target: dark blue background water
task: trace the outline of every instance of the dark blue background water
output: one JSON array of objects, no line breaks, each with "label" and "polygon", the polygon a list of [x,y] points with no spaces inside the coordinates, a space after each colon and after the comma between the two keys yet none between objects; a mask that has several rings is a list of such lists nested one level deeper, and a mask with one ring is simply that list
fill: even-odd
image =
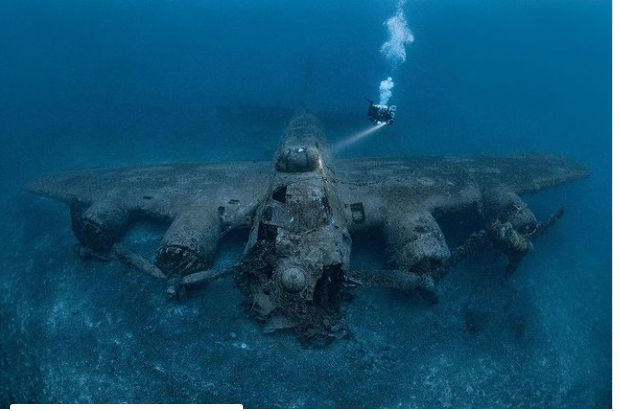
[{"label": "dark blue background water", "polygon": [[[123,272],[122,267],[82,263],[70,252],[72,241],[66,209],[25,195],[20,188],[29,178],[65,169],[167,162],[238,159],[270,159],[279,135],[257,125],[222,125],[215,112],[217,104],[297,107],[303,90],[306,62],[311,55],[315,66],[306,104],[317,110],[365,113],[364,96],[377,98],[377,85],[391,70],[378,50],[388,36],[382,22],[394,14],[395,0],[321,2],[259,1],[1,1],[0,5],[0,194],[3,202],[0,305],[1,403],[12,401],[176,401],[239,402],[255,406],[611,406],[611,1],[482,1],[409,0],[404,10],[416,38],[395,78],[394,103],[399,106],[396,124],[344,152],[340,156],[537,152],[558,153],[583,162],[591,171],[590,179],[526,199],[542,218],[564,204],[568,214],[550,235],[542,239],[509,284],[473,285],[500,268],[482,257],[446,283],[441,303],[433,307],[381,292],[362,295],[349,310],[360,341],[337,344],[322,354],[300,350],[292,337],[264,337],[251,321],[226,326],[241,311],[233,304],[208,300],[218,296],[225,300],[233,293],[229,283],[213,287],[182,308],[164,307],[156,319],[137,314],[160,304],[152,295],[160,288]],[[226,334],[233,328],[256,347],[254,353],[237,355],[233,344],[220,354],[210,342]],[[463,304],[473,308],[486,326],[473,336],[462,326]],[[191,344],[151,347],[152,339],[169,339],[173,329],[190,333]],[[525,337],[514,338],[500,313],[515,311],[525,326]],[[232,305],[217,324],[186,324],[188,318],[208,318]],[[85,328],[83,322],[69,320],[89,312],[104,325]],[[135,240],[151,246],[161,234],[149,228]],[[367,126],[362,117],[358,126],[329,135],[334,141]],[[134,314],[158,331],[137,333]],[[158,370],[151,357],[163,358],[165,371],[140,371],[140,366]],[[516,302],[510,310],[493,308],[503,298]],[[129,333],[143,336],[131,345],[121,339]],[[372,258],[373,250],[359,253],[359,265]],[[54,311],[65,321],[49,323]],[[372,306],[373,315],[355,314]],[[252,368],[263,372],[261,380],[252,374]],[[129,311],[114,312],[125,303]],[[183,371],[195,359],[195,369]]]}]

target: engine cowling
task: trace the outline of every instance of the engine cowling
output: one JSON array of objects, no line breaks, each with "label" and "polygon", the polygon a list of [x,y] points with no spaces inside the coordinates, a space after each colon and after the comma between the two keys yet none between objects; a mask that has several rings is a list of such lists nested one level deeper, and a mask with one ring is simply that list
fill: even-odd
[{"label": "engine cowling", "polygon": [[534,214],[523,200],[515,193],[509,190],[498,189],[485,194],[481,209],[481,215],[487,224],[493,223],[498,221],[504,223],[510,223],[514,229],[524,234],[529,234],[537,227],[537,220]]},{"label": "engine cowling", "polygon": [[96,252],[108,253],[114,243],[120,240],[125,233],[130,223],[130,211],[120,203],[115,201],[103,200],[94,203],[88,207],[76,202],[71,205],[71,214],[72,228],[75,235],[81,244]]},{"label": "engine cowling", "polygon": [[174,220],[165,234],[156,258],[156,264],[165,274],[183,275],[206,269],[212,261],[220,238],[221,230],[221,223],[216,211],[205,208],[188,210]]},{"label": "engine cowling", "polygon": [[387,247],[387,253],[389,261],[393,266],[420,274],[433,274],[450,256],[450,252],[441,229],[432,215],[427,211],[419,211],[403,212],[399,210],[390,215],[383,229]]}]

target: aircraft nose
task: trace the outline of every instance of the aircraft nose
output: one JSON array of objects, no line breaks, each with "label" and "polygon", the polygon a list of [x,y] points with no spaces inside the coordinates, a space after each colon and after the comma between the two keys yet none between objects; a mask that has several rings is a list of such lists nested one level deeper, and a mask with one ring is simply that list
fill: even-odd
[{"label": "aircraft nose", "polygon": [[306,274],[304,270],[296,266],[290,266],[281,270],[279,274],[281,286],[287,291],[291,293],[296,293],[300,292],[304,290],[306,286]]}]

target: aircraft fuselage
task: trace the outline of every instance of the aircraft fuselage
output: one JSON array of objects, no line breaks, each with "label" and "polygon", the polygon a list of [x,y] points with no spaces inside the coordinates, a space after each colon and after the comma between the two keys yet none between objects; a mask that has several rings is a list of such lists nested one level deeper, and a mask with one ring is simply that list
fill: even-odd
[{"label": "aircraft fuselage", "polygon": [[269,318],[267,330],[297,326],[314,316],[321,316],[319,323],[333,328],[330,306],[337,307],[335,299],[349,266],[351,242],[344,208],[333,179],[333,165],[322,128],[314,115],[301,115],[294,118],[285,131],[279,148],[276,153],[274,173],[264,199],[257,211],[243,261],[243,265],[250,274],[242,276],[252,290],[254,309],[260,317]]}]

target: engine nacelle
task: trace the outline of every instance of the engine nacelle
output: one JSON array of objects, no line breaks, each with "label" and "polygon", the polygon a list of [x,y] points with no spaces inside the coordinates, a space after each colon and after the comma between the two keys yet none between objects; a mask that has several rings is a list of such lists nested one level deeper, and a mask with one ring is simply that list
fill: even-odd
[{"label": "engine nacelle", "polygon": [[163,240],[156,257],[156,265],[168,275],[183,275],[206,269],[211,263],[217,247],[221,232],[221,223],[216,211],[204,209],[187,210],[174,220],[164,236]]},{"label": "engine nacelle", "polygon": [[127,208],[116,201],[104,201],[96,202],[86,209],[82,204],[76,202],[71,205],[71,218],[73,231],[80,243],[92,250],[98,252],[108,253],[113,245],[123,237],[130,223],[130,214]]},{"label": "engine nacelle", "polygon": [[387,247],[387,253],[391,264],[398,268],[408,270],[420,274],[433,274],[451,255],[442,232],[433,216],[428,211],[417,211],[406,213],[399,211],[391,213],[383,229]]},{"label": "engine nacelle", "polygon": [[489,224],[497,222],[506,223],[510,223],[514,229],[523,234],[528,234],[535,230],[537,225],[537,220],[535,216],[524,201],[514,192],[507,190],[496,190],[486,194],[481,209],[481,213],[486,223]]}]

